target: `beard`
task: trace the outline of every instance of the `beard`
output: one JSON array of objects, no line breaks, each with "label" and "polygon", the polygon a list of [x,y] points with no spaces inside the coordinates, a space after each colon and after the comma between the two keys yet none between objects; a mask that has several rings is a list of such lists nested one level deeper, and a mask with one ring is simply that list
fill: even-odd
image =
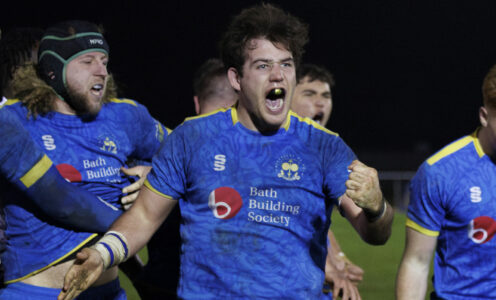
[{"label": "beard", "polygon": [[90,117],[94,117],[98,114],[101,109],[102,105],[102,101],[94,104],[88,96],[68,86],[67,91],[69,97],[66,101],[76,113],[77,115]]}]

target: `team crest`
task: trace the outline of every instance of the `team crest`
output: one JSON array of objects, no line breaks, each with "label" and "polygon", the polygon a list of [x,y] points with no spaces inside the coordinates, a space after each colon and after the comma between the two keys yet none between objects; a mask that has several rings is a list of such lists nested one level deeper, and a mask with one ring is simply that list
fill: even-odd
[{"label": "team crest", "polygon": [[287,155],[280,158],[276,163],[276,169],[278,177],[288,181],[293,181],[300,180],[301,177],[305,168],[300,159],[292,155]]},{"label": "team crest", "polygon": [[101,138],[101,141],[102,145],[100,148],[101,150],[109,152],[115,154],[117,154],[117,146],[115,142],[111,138],[107,137],[103,138],[105,139]]}]

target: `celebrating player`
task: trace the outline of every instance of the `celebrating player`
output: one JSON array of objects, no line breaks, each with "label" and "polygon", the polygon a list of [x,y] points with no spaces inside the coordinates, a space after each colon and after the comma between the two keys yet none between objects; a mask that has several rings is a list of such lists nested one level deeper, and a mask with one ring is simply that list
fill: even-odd
[{"label": "celebrating player", "polygon": [[[96,26],[85,21],[70,21],[57,24],[46,31],[40,45],[39,54],[39,78],[32,64],[18,69],[11,84],[14,95],[21,95],[20,100],[8,100],[3,109],[16,116],[38,144],[43,147],[64,178],[102,198],[108,206],[119,207],[123,189],[133,189],[128,178],[122,175],[120,170],[130,158],[149,160],[159,147],[166,129],[150,116],[145,108],[133,100],[113,98],[113,90],[108,88],[109,75],[107,71],[108,45]],[[47,217],[29,204],[30,199],[25,199],[18,189],[12,188],[4,192],[7,200],[5,207],[9,244],[1,259],[5,262],[7,287],[0,291],[1,299],[51,299],[61,291],[63,275],[72,262],[74,252],[84,245],[91,244],[97,236],[93,233],[77,231],[62,225],[55,219]],[[113,268],[105,273],[96,283],[97,287],[89,290],[81,297],[91,299],[97,296],[109,299],[125,299],[125,292],[120,288],[117,277],[117,269]]]},{"label": "celebrating player", "polygon": [[109,232],[92,248],[85,248],[77,255],[78,259],[66,275],[64,288],[58,299],[72,298],[91,284],[103,270],[121,262],[144,245],[179,200],[183,221],[181,229],[183,248],[178,296],[184,299],[229,298],[284,298],[317,299],[322,296],[326,250],[326,236],[333,204],[337,204],[364,240],[373,244],[385,244],[390,234],[393,211],[382,196],[376,171],[359,162],[345,143],[335,134],[289,113],[296,78],[295,71],[307,39],[307,27],[296,18],[271,5],[265,4],[244,10],[232,21],[221,43],[223,63],[228,69],[229,82],[238,93],[237,106],[208,115],[186,120],[168,137],[153,161],[153,168],[134,206],[115,222]]}]

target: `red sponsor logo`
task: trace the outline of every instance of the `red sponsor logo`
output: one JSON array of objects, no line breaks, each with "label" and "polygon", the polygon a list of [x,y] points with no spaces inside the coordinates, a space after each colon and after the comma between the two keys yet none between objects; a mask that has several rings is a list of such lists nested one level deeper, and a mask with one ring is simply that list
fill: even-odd
[{"label": "red sponsor logo", "polygon": [[80,172],[74,167],[72,165],[66,164],[60,164],[56,166],[56,167],[60,174],[67,180],[71,182],[81,182],[82,180],[82,176]]},{"label": "red sponsor logo", "polygon": [[213,213],[216,218],[223,219],[229,219],[233,217],[238,213],[241,208],[243,203],[241,196],[235,189],[228,187],[221,187],[212,191],[209,196],[208,204]]},{"label": "red sponsor logo", "polygon": [[486,216],[482,216],[472,219],[469,225],[468,232],[468,236],[474,243],[481,244],[485,243],[491,240],[496,232],[496,222],[493,218]]}]

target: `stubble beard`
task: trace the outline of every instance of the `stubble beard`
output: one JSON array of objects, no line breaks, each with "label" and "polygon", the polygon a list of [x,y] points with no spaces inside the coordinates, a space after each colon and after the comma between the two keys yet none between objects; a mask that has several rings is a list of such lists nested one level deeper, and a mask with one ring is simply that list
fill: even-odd
[{"label": "stubble beard", "polygon": [[91,105],[92,101],[89,98],[89,96],[77,91],[70,87],[68,87],[67,90],[69,97],[66,101],[76,113],[78,115],[82,116],[95,117],[99,112],[102,106],[102,101],[96,106]]}]

